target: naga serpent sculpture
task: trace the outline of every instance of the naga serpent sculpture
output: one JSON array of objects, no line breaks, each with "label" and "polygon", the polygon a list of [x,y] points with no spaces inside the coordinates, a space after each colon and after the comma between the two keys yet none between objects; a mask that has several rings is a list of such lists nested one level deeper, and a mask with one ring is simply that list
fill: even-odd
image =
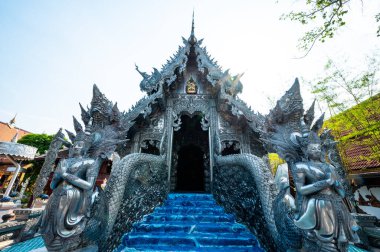
[{"label": "naga serpent sculpture", "polygon": [[[243,210],[244,216],[248,212],[252,213],[253,218],[254,212],[262,214],[265,218],[261,219],[255,216],[255,223],[250,222],[249,218],[242,216],[241,212],[237,211],[237,216],[250,227],[260,231],[261,233],[254,232],[262,242],[269,240],[279,241],[273,214],[273,202],[278,192],[273,181],[273,177],[268,167],[261,158],[251,154],[235,154],[226,156],[215,156],[216,165],[216,169],[214,191],[218,200],[224,205],[227,203],[222,198],[227,199],[231,197],[235,194],[246,190],[246,187],[252,187],[256,189],[253,193],[245,193],[231,199],[231,210],[236,212],[236,207],[241,201],[241,207],[247,208]],[[224,177],[229,180],[228,184],[223,184],[218,181]],[[259,210],[255,202],[259,202],[262,210]],[[262,245],[270,247],[267,241]],[[224,174],[230,170],[232,174]],[[256,206],[257,210],[251,209]],[[230,187],[224,189],[220,187]],[[249,198],[258,198],[256,200]],[[237,188],[234,188],[234,183]],[[273,239],[269,238],[270,235]]]},{"label": "naga serpent sculpture", "polygon": [[84,239],[89,244],[96,244],[100,251],[112,251],[120,242],[122,235],[130,230],[133,223],[141,219],[144,215],[149,213],[160,203],[166,198],[169,191],[169,187],[167,178],[168,174],[168,170],[165,161],[166,156],[164,148],[166,137],[166,133],[164,133],[161,140],[160,147],[160,151],[161,155],[156,155],[140,153],[133,153],[126,156],[119,161],[114,163],[110,176],[104,191],[99,195],[98,200],[93,209],[93,214],[86,228]]}]

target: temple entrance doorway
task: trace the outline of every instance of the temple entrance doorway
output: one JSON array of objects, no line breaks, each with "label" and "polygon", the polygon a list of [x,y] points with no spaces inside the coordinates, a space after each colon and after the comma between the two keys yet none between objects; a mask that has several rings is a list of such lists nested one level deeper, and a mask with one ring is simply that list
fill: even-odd
[{"label": "temple entrance doorway", "polygon": [[204,176],[203,157],[204,153],[200,148],[194,145],[189,145],[181,148],[178,154],[177,175],[177,184],[176,191],[204,191]]},{"label": "temple entrance doorway", "polygon": [[209,187],[210,181],[209,144],[208,129],[202,129],[202,114],[195,114],[191,115],[185,114],[180,116],[180,124],[173,135],[173,142],[171,182],[171,190],[178,192],[209,192]]}]

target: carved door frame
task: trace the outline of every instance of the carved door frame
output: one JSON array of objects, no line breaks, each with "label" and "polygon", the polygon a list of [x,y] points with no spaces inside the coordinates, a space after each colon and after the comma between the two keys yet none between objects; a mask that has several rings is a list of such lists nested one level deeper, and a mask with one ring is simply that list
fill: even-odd
[{"label": "carved door frame", "polygon": [[177,95],[176,97],[167,100],[166,122],[166,126],[168,130],[168,144],[167,148],[168,152],[167,159],[169,187],[170,185],[173,168],[172,166],[173,158],[173,141],[174,131],[180,129],[180,117],[184,114],[192,116],[199,112],[203,115],[202,119],[202,129],[208,132],[209,165],[208,169],[209,175],[209,188],[204,187],[207,191],[212,192],[213,176],[213,166],[214,162],[213,158],[214,148],[214,143],[213,138],[215,129],[217,129],[217,121],[215,101],[208,95]]}]

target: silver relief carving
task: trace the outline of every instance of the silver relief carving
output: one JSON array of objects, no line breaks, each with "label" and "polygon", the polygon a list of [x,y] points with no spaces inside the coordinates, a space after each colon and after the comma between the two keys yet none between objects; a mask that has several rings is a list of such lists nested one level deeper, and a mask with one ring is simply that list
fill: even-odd
[{"label": "silver relief carving", "polygon": [[210,123],[210,117],[209,113],[207,113],[202,117],[201,122],[201,126],[202,130],[207,131],[209,129],[211,121]]},{"label": "silver relief carving", "polygon": [[182,122],[180,116],[173,112],[172,114],[173,116],[173,122],[172,126],[174,131],[178,131],[182,128],[181,127]]},{"label": "silver relief carving", "polygon": [[174,113],[179,114],[182,112],[186,112],[190,114],[191,115],[195,113],[196,112],[206,113],[209,109],[209,101],[205,99],[205,96],[186,95],[188,96],[183,96],[183,98],[173,100],[173,109]]}]

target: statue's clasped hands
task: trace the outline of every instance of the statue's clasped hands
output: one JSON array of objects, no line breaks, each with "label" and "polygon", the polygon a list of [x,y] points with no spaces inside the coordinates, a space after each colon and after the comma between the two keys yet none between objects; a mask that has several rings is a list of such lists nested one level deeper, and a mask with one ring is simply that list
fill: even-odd
[{"label": "statue's clasped hands", "polygon": [[55,170],[56,175],[60,177],[60,178],[64,178],[64,175],[67,171],[67,162],[66,164],[65,160],[60,161],[63,163],[59,166],[58,165],[56,172]]},{"label": "statue's clasped hands", "polygon": [[333,177],[331,173],[328,173],[328,177],[329,177],[326,181],[328,184],[332,186],[333,185],[337,182],[335,178]]}]

